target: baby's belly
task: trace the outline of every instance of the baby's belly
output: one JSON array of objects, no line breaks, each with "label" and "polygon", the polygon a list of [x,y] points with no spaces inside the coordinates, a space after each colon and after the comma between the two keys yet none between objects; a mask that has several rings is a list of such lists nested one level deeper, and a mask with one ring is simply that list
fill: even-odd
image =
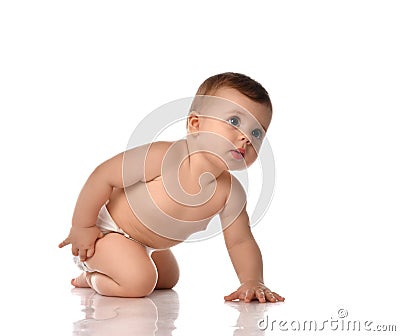
[{"label": "baby's belly", "polygon": [[196,206],[188,206],[170,198],[164,189],[160,180],[154,180],[146,183],[140,182],[126,189],[116,189],[113,193],[107,206],[110,213],[116,224],[133,238],[148,246],[155,248],[167,248],[177,244],[185,240],[192,234],[206,229],[209,222],[222,208],[224,204],[224,200],[218,189],[210,200],[204,204]]}]

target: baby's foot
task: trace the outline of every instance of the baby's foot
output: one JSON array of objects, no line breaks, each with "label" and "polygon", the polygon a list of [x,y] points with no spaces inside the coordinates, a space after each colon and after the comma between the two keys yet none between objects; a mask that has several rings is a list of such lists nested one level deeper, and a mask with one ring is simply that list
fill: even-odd
[{"label": "baby's foot", "polygon": [[76,278],[72,279],[71,282],[72,285],[78,288],[88,288],[90,287],[87,281],[86,276],[86,272],[84,272]]}]

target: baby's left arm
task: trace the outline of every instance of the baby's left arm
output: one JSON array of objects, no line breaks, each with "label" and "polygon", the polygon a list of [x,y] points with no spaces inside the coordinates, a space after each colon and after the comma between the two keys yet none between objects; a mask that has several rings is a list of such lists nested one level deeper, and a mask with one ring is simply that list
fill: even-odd
[{"label": "baby's left arm", "polygon": [[[273,302],[284,301],[283,297],[267,288],[264,284],[263,279],[263,265],[261,252],[252,234],[249,223],[249,220],[245,205],[246,205],[245,193],[241,185],[238,185],[238,181],[234,179],[232,185],[231,196],[224,208],[220,214],[221,223],[224,229],[224,237],[226,246],[231,260],[241,285],[238,289],[227,296],[225,296],[225,300],[230,301],[238,299],[247,302],[254,300],[261,302]],[[236,218],[231,216],[234,214],[240,212]]]}]

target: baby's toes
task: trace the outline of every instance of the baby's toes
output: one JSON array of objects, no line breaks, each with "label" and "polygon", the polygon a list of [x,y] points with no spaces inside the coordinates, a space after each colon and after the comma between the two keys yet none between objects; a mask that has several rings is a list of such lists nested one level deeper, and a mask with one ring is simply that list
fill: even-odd
[{"label": "baby's toes", "polygon": [[71,280],[71,284],[75,287],[80,288],[88,288],[90,287],[86,279],[86,275],[84,271],[80,276]]}]

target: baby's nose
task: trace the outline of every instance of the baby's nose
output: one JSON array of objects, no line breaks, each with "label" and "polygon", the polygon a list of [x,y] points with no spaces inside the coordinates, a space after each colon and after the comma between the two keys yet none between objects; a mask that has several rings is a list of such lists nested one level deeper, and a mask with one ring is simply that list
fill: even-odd
[{"label": "baby's nose", "polygon": [[240,132],[239,139],[240,137],[240,141],[247,143],[245,144],[250,144],[251,142],[246,135]]}]

